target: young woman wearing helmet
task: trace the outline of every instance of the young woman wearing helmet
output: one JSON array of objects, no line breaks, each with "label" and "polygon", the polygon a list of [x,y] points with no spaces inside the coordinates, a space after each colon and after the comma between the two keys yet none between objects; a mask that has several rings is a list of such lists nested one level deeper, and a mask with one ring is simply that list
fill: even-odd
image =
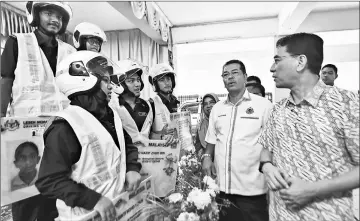
[{"label": "young woman wearing helmet", "polygon": [[107,41],[105,33],[96,25],[91,23],[86,22],[82,22],[75,27],[73,34],[73,42],[75,47],[78,51],[83,50],[88,50],[96,52],[100,52],[102,44]]},{"label": "young woman wearing helmet", "polygon": [[160,63],[162,64],[157,64],[151,68],[150,72],[149,81],[152,86],[154,91],[158,94],[149,100],[156,114],[155,115],[151,136],[149,136],[153,139],[158,139],[163,136],[165,131],[170,134],[172,133],[166,130],[167,126],[170,121],[170,113],[177,112],[177,108],[180,102],[177,99],[172,93],[176,85],[175,78],[175,73],[172,67],[165,63]]},{"label": "young woman wearing helmet", "polygon": [[102,220],[110,221],[115,220],[115,207],[111,201],[125,189],[129,191],[135,190],[139,186],[141,164],[137,162],[138,158],[138,150],[127,133],[123,130],[120,118],[115,110],[109,106],[108,101],[112,88],[111,76],[119,74],[119,67],[103,55],[89,51],[79,51],[70,55],[59,64],[59,69],[57,73],[56,82],[59,86],[60,91],[66,95],[71,102],[68,108],[57,113],[55,118],[47,124],[44,134],[44,142],[46,146],[40,166],[38,179],[35,184],[41,194],[57,199],[57,208],[59,215],[58,220],[82,220],[94,210],[100,214]]},{"label": "young woman wearing helmet", "polygon": [[[76,51],[72,46],[55,38],[56,35],[64,33],[69,22],[72,16],[72,12],[70,6],[61,2],[35,2],[29,1],[26,5],[27,18],[30,25],[37,28],[33,33],[19,33],[9,37],[5,45],[4,51],[1,56],[1,86],[1,116],[5,116],[11,99],[9,116],[35,116],[44,115],[61,110],[64,106],[68,105],[67,99],[63,97],[59,100],[60,95],[57,88],[53,82],[56,71],[57,63],[69,54]],[[46,87],[48,90],[39,90]]]}]

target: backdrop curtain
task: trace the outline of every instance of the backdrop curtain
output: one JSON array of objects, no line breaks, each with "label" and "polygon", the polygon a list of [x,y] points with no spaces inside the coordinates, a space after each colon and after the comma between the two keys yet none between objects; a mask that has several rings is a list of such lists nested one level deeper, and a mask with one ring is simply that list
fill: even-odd
[{"label": "backdrop curtain", "polygon": [[[130,58],[137,60],[142,63],[142,65],[146,66],[150,68],[157,63],[168,62],[168,56],[167,45],[163,46],[160,45],[146,35],[139,29],[132,29],[130,30],[113,31],[105,32],[108,40],[102,46],[101,52],[108,57],[114,61],[116,61]],[[149,82],[147,73],[145,73],[142,78],[144,82],[144,88],[141,93],[141,97],[144,99],[147,99],[155,94]]]}]

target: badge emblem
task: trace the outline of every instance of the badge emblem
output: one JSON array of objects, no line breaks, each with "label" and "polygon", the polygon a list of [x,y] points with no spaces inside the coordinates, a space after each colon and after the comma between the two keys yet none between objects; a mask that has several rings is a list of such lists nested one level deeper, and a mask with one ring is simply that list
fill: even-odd
[{"label": "badge emblem", "polygon": [[4,125],[5,129],[4,127],[5,130],[13,131],[19,128],[20,123],[19,122],[19,121],[11,119],[12,120],[7,120]]},{"label": "badge emblem", "polygon": [[253,114],[254,113],[254,109],[251,107],[249,107],[246,111],[247,114]]}]

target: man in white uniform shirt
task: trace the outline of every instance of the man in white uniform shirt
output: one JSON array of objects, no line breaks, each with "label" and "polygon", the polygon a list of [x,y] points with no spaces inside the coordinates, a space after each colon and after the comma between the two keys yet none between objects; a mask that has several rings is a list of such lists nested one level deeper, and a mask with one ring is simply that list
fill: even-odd
[{"label": "man in white uniform shirt", "polygon": [[[216,103],[211,112],[209,120],[209,125],[206,137],[207,146],[205,152],[202,157],[202,166],[205,173],[209,175],[216,176],[220,189],[220,198],[229,199],[233,204],[228,208],[223,209],[226,213],[220,212],[220,221],[268,221],[268,210],[266,197],[267,189],[263,175],[258,170],[261,149],[256,147],[257,141],[263,129],[269,115],[272,105],[268,99],[249,93],[246,88],[246,80],[247,76],[244,64],[238,60],[230,60],[223,65],[222,75],[224,84],[229,93],[226,100]],[[211,161],[214,155],[214,162]]]}]

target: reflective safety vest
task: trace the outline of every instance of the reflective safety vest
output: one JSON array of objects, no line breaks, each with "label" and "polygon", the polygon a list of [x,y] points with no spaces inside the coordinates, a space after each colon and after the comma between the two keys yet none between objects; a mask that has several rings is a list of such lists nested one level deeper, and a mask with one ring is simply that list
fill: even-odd
[{"label": "reflective safety vest", "polygon": [[154,102],[155,110],[155,116],[154,121],[152,126],[152,130],[150,134],[150,139],[156,139],[160,140],[162,132],[165,126],[166,125],[170,123],[170,113],[166,106],[163,103],[161,99],[158,95],[154,95],[156,96],[152,98]]},{"label": "reflective safety vest", "polygon": [[119,104],[118,95],[114,93],[112,93],[111,99],[108,106],[112,106],[118,113],[121,119],[123,127],[130,136],[131,136],[133,143],[141,142],[145,145],[147,145],[151,128],[153,121],[153,115],[151,107],[149,103],[147,102],[150,108],[150,110],[146,118],[142,128],[140,132],[138,129],[136,123],[128,111],[125,107]]},{"label": "reflective safety vest", "polygon": [[[70,102],[64,94],[60,92],[55,83],[54,74],[45,55],[39,46],[37,39],[34,33],[23,33],[21,34],[15,34],[18,44],[18,54],[17,65],[15,71],[15,77],[12,89],[12,96],[13,100],[9,108],[8,116],[14,116],[18,117],[25,116],[47,116],[59,111],[68,106]],[[58,45],[57,64],[68,55],[76,51],[72,46],[57,39]]]},{"label": "reflective safety vest", "polygon": [[[125,180],[126,166],[126,162],[125,143],[121,120],[116,111],[113,110],[115,126],[120,147],[120,151],[116,145],[111,135],[93,115],[81,107],[69,105],[66,109],[56,114],[56,115],[65,119],[73,129],[82,147],[81,155],[79,161],[72,166],[73,170],[69,177],[76,182],[84,184],[89,188],[112,200],[120,194],[123,190]],[[57,220],[66,221],[75,221],[80,220],[88,215],[91,211],[78,207],[72,208],[66,205],[64,201],[58,199],[56,203],[59,215]]]}]

